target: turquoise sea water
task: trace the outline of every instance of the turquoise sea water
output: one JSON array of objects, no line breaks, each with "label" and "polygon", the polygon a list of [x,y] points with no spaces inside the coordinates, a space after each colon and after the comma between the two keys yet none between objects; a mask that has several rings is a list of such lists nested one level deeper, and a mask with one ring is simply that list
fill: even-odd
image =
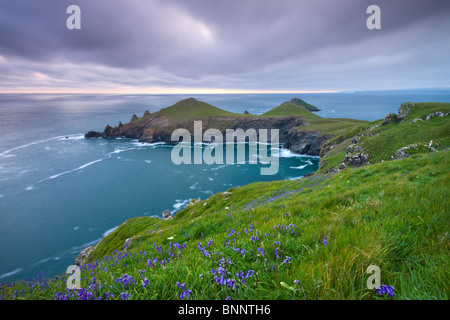
[{"label": "turquoise sea water", "polygon": [[[90,130],[103,131],[105,124],[116,125],[119,121],[128,122],[134,112],[140,117],[146,109],[153,112],[191,96],[179,95],[25,95],[1,94],[0,102],[0,282],[16,279],[35,278],[41,270],[48,277],[63,273],[82,249],[95,243],[127,219],[138,216],[159,216],[167,208],[175,214],[194,198],[206,198],[215,193],[253,182],[297,178],[316,171],[319,158],[299,156],[284,150],[280,153],[280,168],[278,174],[271,176],[260,176],[261,164],[209,165],[173,165],[170,156],[173,146],[161,144],[142,144],[130,139],[84,139],[83,134]],[[299,97],[323,110],[318,115],[330,117],[344,117],[369,120],[383,118],[387,113],[396,112],[400,104],[407,101],[450,101],[450,92],[422,93],[417,94],[389,93],[303,94]],[[248,95],[192,95],[192,97],[233,112],[260,114],[294,97],[292,94],[254,94]]]}]

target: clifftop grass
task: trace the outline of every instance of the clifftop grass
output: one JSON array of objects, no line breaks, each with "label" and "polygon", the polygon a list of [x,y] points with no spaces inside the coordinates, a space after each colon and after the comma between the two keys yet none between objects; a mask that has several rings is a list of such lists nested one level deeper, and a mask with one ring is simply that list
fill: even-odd
[{"label": "clifftop grass", "polygon": [[[356,299],[433,299],[448,300],[450,279],[449,188],[450,184],[449,159],[449,118],[434,113],[448,111],[450,104],[414,104],[403,122],[382,125],[383,120],[351,126],[330,141],[325,147],[335,146],[327,152],[326,159],[329,167],[336,159],[340,161],[354,136],[359,134],[361,146],[374,153],[372,165],[325,173],[325,168],[314,175],[295,180],[255,183],[221,192],[182,210],[172,219],[165,221],[157,218],[137,217],[126,221],[98,244],[81,271],[81,290],[67,290],[65,274],[49,280],[40,275],[34,280],[0,285],[0,297],[4,299],[194,299],[199,300],[222,299]],[[391,153],[406,144],[417,143],[434,139],[441,145],[434,151],[419,148],[407,159],[392,161]],[[381,271],[381,284],[395,287],[393,298],[366,287],[369,265],[378,265]]]},{"label": "clifftop grass", "polygon": [[[325,172],[338,167],[347,153],[347,148],[351,145],[357,145],[368,154],[370,163],[375,163],[383,161],[388,161],[396,158],[396,153],[399,149],[416,144],[416,149],[409,150],[409,154],[418,153],[431,152],[432,148],[427,147],[430,146],[439,150],[446,150],[450,145],[450,122],[447,116],[439,116],[438,113],[447,114],[450,112],[450,103],[438,103],[427,102],[413,104],[408,108],[409,112],[402,121],[395,121],[397,115],[393,114],[394,120],[383,125],[384,119],[349,127],[328,141],[324,143],[323,149],[328,150],[321,159],[321,167],[318,172]],[[356,143],[352,140],[355,136],[360,140]]]},{"label": "clifftop grass", "polygon": [[[86,298],[123,299],[321,299],[392,299],[366,288],[367,268],[371,263],[380,267],[382,284],[395,286],[395,299],[448,299],[449,268],[449,232],[448,199],[450,180],[448,151],[416,155],[408,159],[380,163],[366,167],[345,170],[336,174],[316,175],[295,180],[256,183],[217,194],[179,212],[173,219],[166,221],[148,217],[138,217],[127,221],[102,241],[92,255],[91,262],[82,267],[82,290],[66,290],[64,276],[48,281],[38,278],[33,282],[19,282],[10,287],[2,286],[0,293],[6,299],[81,299]],[[124,248],[125,240],[132,237],[131,246]]]}]

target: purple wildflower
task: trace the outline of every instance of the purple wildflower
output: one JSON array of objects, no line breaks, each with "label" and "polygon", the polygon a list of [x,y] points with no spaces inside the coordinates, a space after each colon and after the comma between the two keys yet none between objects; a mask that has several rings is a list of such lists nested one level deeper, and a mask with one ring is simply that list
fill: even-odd
[{"label": "purple wildflower", "polygon": [[120,294],[123,301],[124,300],[128,300],[131,296],[131,294],[128,294],[128,291],[125,292]]},{"label": "purple wildflower", "polygon": [[325,236],[323,240],[323,244],[327,246],[328,245],[328,241],[326,240],[328,240],[328,236]]},{"label": "purple wildflower", "polygon": [[286,264],[291,262],[291,258],[288,256],[286,256],[286,259],[282,262]]},{"label": "purple wildflower", "polygon": [[275,249],[275,254],[276,258],[280,258],[278,249],[276,247]]},{"label": "purple wildflower", "polygon": [[146,288],[148,286],[149,282],[148,278],[146,277],[145,276],[143,283],[142,283],[144,288]]},{"label": "purple wildflower", "polygon": [[186,299],[189,299],[191,294],[192,294],[192,291],[190,290],[186,290],[180,294],[180,299],[182,300]]},{"label": "purple wildflower", "polygon": [[262,248],[258,248],[257,251],[259,251],[261,254],[263,258],[264,256],[264,249]]},{"label": "purple wildflower", "polygon": [[121,283],[125,286],[127,286],[132,283],[133,284],[135,284],[135,282],[131,275],[125,274],[120,278],[120,277],[115,280],[120,283]]},{"label": "purple wildflower", "polygon": [[394,297],[395,295],[394,290],[395,290],[393,286],[389,285],[382,285],[378,290],[378,292],[381,296],[387,293],[390,297]]},{"label": "purple wildflower", "polygon": [[185,283],[176,282],[176,286],[182,289],[182,290],[186,290],[186,286]]}]

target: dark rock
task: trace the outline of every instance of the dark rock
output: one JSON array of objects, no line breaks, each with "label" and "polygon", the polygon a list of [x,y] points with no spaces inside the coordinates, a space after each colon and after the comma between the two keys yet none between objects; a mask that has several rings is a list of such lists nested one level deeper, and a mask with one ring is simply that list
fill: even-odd
[{"label": "dark rock", "polygon": [[352,138],[352,144],[358,144],[360,140],[361,137],[356,135]]},{"label": "dark rock", "polygon": [[138,119],[137,115],[135,114],[133,114],[131,118],[131,121],[134,121]]},{"label": "dark rock", "polygon": [[244,113],[245,114],[250,114],[246,109]]},{"label": "dark rock", "polygon": [[400,106],[398,111],[397,122],[401,122],[404,121],[411,111],[414,108],[415,104],[414,102],[406,102],[408,103],[404,103]]},{"label": "dark rock", "polygon": [[89,257],[93,250],[95,250],[98,244],[94,246],[90,246],[86,248],[77,256],[75,260],[75,264],[78,266],[82,266],[83,265],[88,261]]},{"label": "dark rock", "polygon": [[333,135],[323,134],[318,131],[314,130],[302,130],[300,131],[295,128],[291,128],[288,135],[284,147],[289,149],[294,152],[301,154],[304,154],[318,156],[320,155],[321,147],[323,143],[333,137]]},{"label": "dark rock", "polygon": [[86,138],[98,138],[103,137],[103,133],[98,132],[94,131],[90,131],[83,136]]},{"label": "dark rock", "polygon": [[146,110],[143,115],[145,117],[150,115],[150,112],[147,110]]},{"label": "dark rock", "polygon": [[366,163],[369,161],[369,155],[363,152],[358,152],[360,153],[352,154],[346,154],[346,156],[344,158],[343,162],[348,164],[352,166],[365,164]]},{"label": "dark rock", "polygon": [[168,220],[173,218],[173,216],[169,210],[166,210],[162,212],[162,217],[164,220]]},{"label": "dark rock", "polygon": [[389,113],[384,119],[383,123],[382,124],[382,125],[386,125],[391,123],[395,123],[397,120],[397,115],[393,113]]},{"label": "dark rock", "polygon": [[444,112],[438,111],[427,115],[426,117],[426,121],[429,121],[431,118],[436,117],[445,117],[450,113],[448,112]]}]

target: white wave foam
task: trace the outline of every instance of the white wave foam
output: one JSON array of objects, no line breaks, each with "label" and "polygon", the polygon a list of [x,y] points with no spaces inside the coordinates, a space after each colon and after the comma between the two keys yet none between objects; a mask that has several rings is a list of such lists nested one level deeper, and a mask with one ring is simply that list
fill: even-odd
[{"label": "white wave foam", "polygon": [[134,150],[137,148],[132,147],[134,148],[120,149],[116,149],[113,151],[109,153],[108,154],[109,158],[110,157],[114,154],[118,154],[122,152],[131,151],[129,150]]},{"label": "white wave foam", "polygon": [[38,183],[40,183],[44,181],[57,178],[63,175],[71,173],[76,171],[81,170],[93,164],[103,161],[105,159],[98,159],[96,160],[95,160],[80,166],[80,167],[67,171],[60,173],[56,174],[38,181]]},{"label": "white wave foam", "polygon": [[25,189],[25,190],[29,191],[34,189],[34,187],[35,186],[31,185],[29,186]]},{"label": "white wave foam", "polygon": [[134,140],[129,143],[135,146],[141,148],[144,147],[154,147],[166,145],[166,143],[162,141],[161,142],[149,143],[145,142],[141,142],[137,140]]},{"label": "white wave foam", "polygon": [[11,276],[20,272],[23,271],[23,268],[19,268],[14,270],[0,275],[0,279],[3,278]]},{"label": "white wave foam", "polygon": [[[290,150],[285,148],[280,148],[279,150],[279,154],[278,156],[283,158],[301,157],[301,155],[297,154]],[[276,156],[278,155],[274,154],[274,156]]]},{"label": "white wave foam", "polygon": [[193,190],[197,188],[195,187],[199,184],[198,183],[197,181],[195,184],[189,187],[189,189]]},{"label": "white wave foam", "polygon": [[153,161],[151,160],[143,160],[147,163],[151,163]]},{"label": "white wave foam", "polygon": [[169,212],[174,213],[180,209],[184,206],[188,204],[192,199],[187,199],[183,200],[179,199],[177,199],[176,198],[175,203],[173,206],[174,210],[173,210]]},{"label": "white wave foam", "polygon": [[229,166],[234,165],[234,163],[232,164],[224,164],[217,167],[211,168],[211,170],[218,170],[225,167]]},{"label": "white wave foam", "polygon": [[58,136],[46,139],[43,139],[31,142],[27,144],[22,145],[6,150],[0,153],[0,157],[6,157],[6,156],[10,157],[12,155],[8,155],[10,152],[18,150],[32,146],[38,144],[48,142],[54,140],[59,140],[66,139],[66,137],[70,138],[77,137],[77,140],[80,136],[80,134],[75,134],[77,135]]},{"label": "white wave foam", "polygon": [[307,165],[302,165],[295,167],[294,166],[290,166],[291,169],[303,169],[308,165],[306,164]]},{"label": "white wave foam", "polygon": [[69,140],[83,140],[85,138],[84,135],[85,134],[72,134],[74,135],[69,135],[59,138],[58,140],[62,141]]}]

